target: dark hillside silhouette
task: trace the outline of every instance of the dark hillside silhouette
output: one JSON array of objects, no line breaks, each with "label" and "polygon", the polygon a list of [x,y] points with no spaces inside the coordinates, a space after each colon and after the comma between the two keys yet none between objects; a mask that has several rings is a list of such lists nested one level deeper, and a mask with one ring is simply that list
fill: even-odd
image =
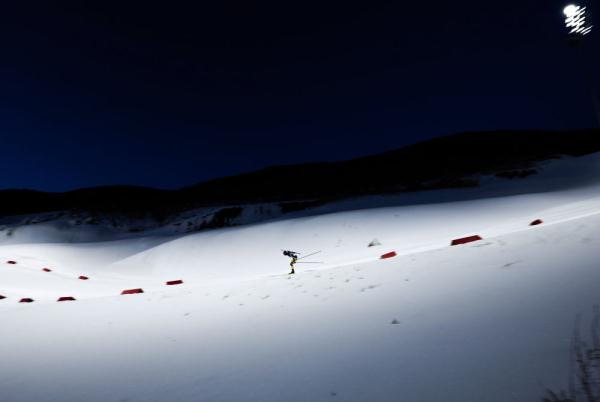
[{"label": "dark hillside silhouette", "polygon": [[562,155],[579,156],[600,151],[600,129],[563,131],[506,131],[465,133],[433,139],[381,154],[336,163],[318,163],[284,166],[276,166],[245,174],[212,180],[177,190],[161,190],[131,186],[113,186],[90,188],[60,193],[50,193],[28,190],[0,190],[0,216],[64,210],[72,210],[123,214],[130,217],[151,216],[156,219],[164,219],[172,214],[196,207],[259,202],[292,202],[309,200],[313,203],[351,196],[370,194],[380,194],[441,188],[475,186],[479,183],[473,176],[480,174],[496,174],[500,177],[509,178],[525,177],[535,173],[532,164],[537,161],[556,158]]}]

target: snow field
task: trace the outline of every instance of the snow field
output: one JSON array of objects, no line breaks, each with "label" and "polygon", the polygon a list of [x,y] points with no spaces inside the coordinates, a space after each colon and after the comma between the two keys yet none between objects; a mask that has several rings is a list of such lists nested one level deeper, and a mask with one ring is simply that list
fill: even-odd
[{"label": "snow field", "polygon": [[[0,401],[101,401],[357,401],[460,401],[495,402],[540,400],[546,388],[566,389],[569,369],[569,347],[576,314],[589,318],[593,306],[600,303],[600,231],[600,187],[591,173],[600,159],[597,155],[554,163],[543,174],[499,188],[494,182],[483,189],[422,194],[382,200],[399,204],[367,209],[363,199],[327,206],[329,213],[176,237],[137,238],[101,243],[25,243],[0,246],[0,293],[10,296],[0,302],[0,313],[6,329],[0,341]],[[297,275],[287,276],[288,264],[280,249],[322,252],[307,260],[325,263],[297,265]],[[453,247],[450,240],[479,234],[483,240]],[[120,296],[122,289],[144,287],[144,294]],[[77,296],[77,302],[55,303],[57,296]],[[33,297],[35,304],[16,304],[18,297]],[[182,278],[182,286],[166,286],[164,281]],[[544,188],[544,192],[525,194],[524,188]],[[380,256],[392,250],[397,256],[381,260]],[[528,226],[535,218],[545,221],[541,226]],[[382,246],[366,247],[376,237]],[[80,274],[89,275],[89,282],[76,279]],[[475,190],[487,196],[473,197]],[[3,264],[14,259],[18,265]]]}]

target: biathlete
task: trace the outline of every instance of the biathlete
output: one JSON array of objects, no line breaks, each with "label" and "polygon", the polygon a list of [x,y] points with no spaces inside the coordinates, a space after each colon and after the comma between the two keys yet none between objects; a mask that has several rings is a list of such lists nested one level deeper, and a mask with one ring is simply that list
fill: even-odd
[{"label": "biathlete", "polygon": [[291,274],[295,274],[295,265],[298,259],[299,253],[287,250],[284,250],[283,252],[283,256],[284,255],[291,258],[290,265],[291,271],[288,273]]}]

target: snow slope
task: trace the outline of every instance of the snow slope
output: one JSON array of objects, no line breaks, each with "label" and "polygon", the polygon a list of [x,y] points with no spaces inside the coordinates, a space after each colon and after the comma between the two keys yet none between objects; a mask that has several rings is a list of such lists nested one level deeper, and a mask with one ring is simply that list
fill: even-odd
[{"label": "snow slope", "polygon": [[[549,162],[540,175],[513,182],[490,180],[482,188],[409,194],[391,197],[369,197],[332,204],[290,219],[174,237],[155,236],[96,243],[45,243],[33,242],[0,246],[0,296],[0,313],[4,327],[0,348],[0,401],[366,401],[537,401],[547,389],[567,389],[570,338],[576,313],[589,314],[599,301],[600,185],[595,178],[600,169],[600,155]],[[299,265],[295,276],[286,275],[288,262],[279,249],[323,252],[306,260],[324,263]],[[451,239],[478,234],[484,240],[451,248]],[[142,287],[145,294],[119,296],[121,290]],[[184,285],[165,286],[165,280],[184,279]],[[380,261],[379,255],[394,250],[398,256]],[[77,301],[56,303],[59,296],[75,296]],[[23,296],[35,299],[35,303],[17,303]],[[532,227],[528,224],[539,217],[545,223]],[[382,245],[367,247],[375,237]]]}]

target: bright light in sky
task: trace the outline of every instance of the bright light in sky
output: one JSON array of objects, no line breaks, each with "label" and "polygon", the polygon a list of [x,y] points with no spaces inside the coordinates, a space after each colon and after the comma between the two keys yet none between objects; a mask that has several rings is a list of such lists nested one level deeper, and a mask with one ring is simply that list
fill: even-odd
[{"label": "bright light in sky", "polygon": [[563,11],[566,17],[571,17],[575,15],[580,8],[581,7],[572,4],[567,6],[566,6]]},{"label": "bright light in sky", "polygon": [[587,24],[586,17],[586,7],[577,6],[577,5],[572,4],[565,7],[563,11],[566,17],[565,23],[567,28],[571,28],[569,34],[578,34],[583,36],[588,34],[591,32],[592,26]]}]

